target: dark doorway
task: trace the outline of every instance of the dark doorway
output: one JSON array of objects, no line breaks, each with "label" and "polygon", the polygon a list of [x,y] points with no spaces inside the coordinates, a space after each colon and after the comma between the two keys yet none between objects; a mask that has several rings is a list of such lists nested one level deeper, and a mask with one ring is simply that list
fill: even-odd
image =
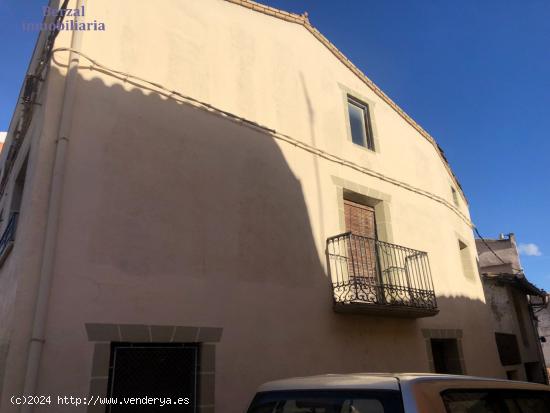
[{"label": "dark doorway", "polygon": [[435,373],[458,374],[463,374],[458,348],[458,344],[456,339],[431,339],[431,344]]},{"label": "dark doorway", "polygon": [[[111,358],[109,380],[109,397],[118,399],[115,405],[107,406],[107,412],[112,413],[137,412],[142,413],[171,412],[194,413],[198,404],[196,398],[198,394],[199,348],[198,344],[163,344],[113,343],[111,349]],[[127,403],[131,398],[138,399],[131,404]]]}]

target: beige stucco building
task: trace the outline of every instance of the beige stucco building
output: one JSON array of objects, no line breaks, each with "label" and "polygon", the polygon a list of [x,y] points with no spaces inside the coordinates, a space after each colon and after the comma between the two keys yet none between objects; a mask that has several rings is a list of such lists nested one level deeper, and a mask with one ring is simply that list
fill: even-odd
[{"label": "beige stucco building", "polygon": [[[104,23],[105,31],[60,31],[56,38],[43,30],[32,59],[27,80],[2,153],[0,305],[0,367],[3,378],[1,412],[30,411],[9,401],[12,395],[144,395],[123,380],[131,375],[155,395],[157,382],[174,394],[189,396],[202,412],[242,413],[259,383],[288,376],[333,372],[380,371],[447,371],[506,378],[500,363],[475,261],[476,252],[466,198],[435,141],[310,24],[306,15],[294,15],[243,0],[165,0],[161,7],[129,0],[69,1],[70,8],[86,7],[82,21]],[[63,411],[105,411],[105,407],[65,406]],[[35,406],[35,411],[58,412],[58,405]],[[183,394],[172,378],[185,377]],[[166,374],[153,375],[160,364]]]}]

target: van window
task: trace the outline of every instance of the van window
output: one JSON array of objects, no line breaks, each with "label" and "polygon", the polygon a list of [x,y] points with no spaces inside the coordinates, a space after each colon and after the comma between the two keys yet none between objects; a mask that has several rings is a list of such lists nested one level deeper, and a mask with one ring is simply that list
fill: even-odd
[{"label": "van window", "polygon": [[369,391],[339,390],[317,391],[285,391],[263,392],[256,395],[247,413],[403,413],[403,409],[400,392],[396,391]]},{"label": "van window", "polygon": [[503,389],[479,390],[448,390],[442,393],[442,397],[447,411],[447,413],[545,413],[550,412],[550,392],[542,391],[530,391]]}]

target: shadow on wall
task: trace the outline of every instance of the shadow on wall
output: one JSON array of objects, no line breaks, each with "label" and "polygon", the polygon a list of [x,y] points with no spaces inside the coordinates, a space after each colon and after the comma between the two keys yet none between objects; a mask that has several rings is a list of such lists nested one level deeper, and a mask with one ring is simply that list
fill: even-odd
[{"label": "shadow on wall", "polygon": [[[350,370],[349,365],[341,365],[335,359],[334,372],[362,371],[389,372],[409,371],[414,372],[430,372],[428,344],[431,338],[457,338],[461,340],[466,374],[490,377],[503,377],[504,371],[501,369],[488,306],[483,301],[460,296],[454,297],[437,296],[439,312],[438,316],[418,319],[394,318],[390,316],[378,317],[367,315],[336,314],[331,322],[330,337],[349,337],[351,349],[355,347],[354,341],[364,344],[364,352],[361,358],[356,359],[355,369]],[[428,330],[433,333],[427,335]]]},{"label": "shadow on wall", "polygon": [[[136,277],[176,273],[199,278],[206,274],[222,280],[237,270],[239,279],[256,283],[303,284],[325,272],[320,264],[300,183],[289,168],[281,151],[270,134],[260,128],[160,96],[156,93],[146,94],[138,89],[126,90],[119,85],[108,87],[97,77],[90,81],[79,81],[77,104],[73,124],[74,144],[69,156],[69,174],[93,195],[89,206],[80,205],[95,222],[86,229],[90,231],[91,258],[98,264],[107,264]],[[80,225],[92,224],[85,221]]]},{"label": "shadow on wall", "polygon": [[[58,258],[52,296],[53,316],[66,317],[76,330],[86,323],[99,321],[131,323],[222,326],[225,332],[218,350],[217,378],[223,389],[217,401],[240,412],[259,383],[282,377],[333,372],[379,371],[427,371],[428,358],[421,330],[426,321],[333,313],[330,285],[318,249],[324,247],[325,240],[315,240],[301,182],[296,178],[280,148],[269,131],[187,103],[180,103],[127,82],[109,86],[98,77],[86,81],[79,77],[68,159],[58,251],[64,251]],[[487,333],[486,305],[477,300],[438,297],[441,313],[435,319],[440,329],[463,329],[465,357],[472,360],[468,374],[500,375],[487,361],[490,357],[477,354],[481,344],[496,349]],[[292,149],[293,166],[310,177],[313,169],[310,157]],[[50,338],[50,347],[55,348],[57,337]],[[310,162],[303,166],[300,155]],[[60,76],[54,68],[49,75]],[[67,315],[65,308],[76,309]]]}]

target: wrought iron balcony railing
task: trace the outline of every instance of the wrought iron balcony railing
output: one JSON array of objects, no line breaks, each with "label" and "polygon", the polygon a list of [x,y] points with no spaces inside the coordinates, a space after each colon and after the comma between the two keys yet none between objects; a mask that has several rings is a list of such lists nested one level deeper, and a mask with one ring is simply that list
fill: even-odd
[{"label": "wrought iron balcony railing", "polygon": [[349,232],[328,238],[327,248],[333,292],[335,311],[342,312],[377,313],[381,315],[391,315],[411,317],[425,317],[437,314],[438,310],[427,253],[365,237],[359,236]]},{"label": "wrought iron balcony railing", "polygon": [[0,266],[6,258],[8,252],[12,247],[15,239],[16,227],[17,229],[18,213],[14,211],[10,216],[9,220],[5,229],[0,238]]}]

